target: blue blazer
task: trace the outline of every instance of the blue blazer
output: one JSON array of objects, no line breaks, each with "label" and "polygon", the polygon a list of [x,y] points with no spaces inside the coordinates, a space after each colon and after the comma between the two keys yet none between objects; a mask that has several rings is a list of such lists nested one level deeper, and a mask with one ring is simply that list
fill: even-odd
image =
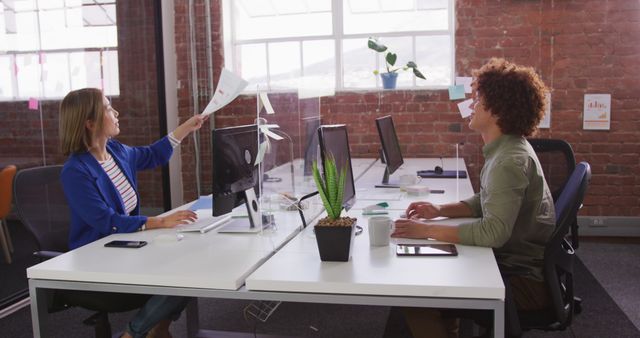
[{"label": "blue blazer", "polygon": [[[88,152],[71,154],[61,171],[61,178],[63,189],[71,211],[71,222],[69,234],[69,248],[74,249],[89,243],[113,233],[128,233],[136,231],[147,221],[147,217],[139,215],[140,207],[140,201],[130,215],[126,215],[124,205],[119,192],[97,160]],[[167,163],[174,151],[167,136],[149,146],[139,147],[130,147],[112,139],[107,142],[107,149],[128,180],[140,200],[137,190],[136,175],[137,171],[156,167]]]}]

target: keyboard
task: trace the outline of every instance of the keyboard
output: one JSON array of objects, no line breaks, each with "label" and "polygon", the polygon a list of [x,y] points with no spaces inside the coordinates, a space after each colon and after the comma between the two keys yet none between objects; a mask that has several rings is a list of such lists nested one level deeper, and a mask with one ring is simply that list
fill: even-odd
[{"label": "keyboard", "polygon": [[205,233],[213,229],[230,221],[232,217],[231,215],[223,215],[225,216],[213,217],[211,216],[206,218],[200,219],[193,223],[176,227],[177,232],[196,232]]}]

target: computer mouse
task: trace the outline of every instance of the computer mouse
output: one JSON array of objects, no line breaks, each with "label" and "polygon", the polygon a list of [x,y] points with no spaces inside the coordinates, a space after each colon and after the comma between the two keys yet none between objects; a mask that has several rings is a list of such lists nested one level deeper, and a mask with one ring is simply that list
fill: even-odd
[{"label": "computer mouse", "polygon": [[437,174],[442,174],[443,172],[443,168],[440,166],[435,166],[434,171]]}]

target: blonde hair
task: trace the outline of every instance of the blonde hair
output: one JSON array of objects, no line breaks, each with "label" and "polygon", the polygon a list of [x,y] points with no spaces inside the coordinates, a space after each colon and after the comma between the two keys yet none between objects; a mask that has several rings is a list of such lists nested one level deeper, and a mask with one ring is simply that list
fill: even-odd
[{"label": "blonde hair", "polygon": [[86,88],[72,91],[65,96],[60,105],[59,133],[61,150],[64,155],[69,155],[75,153],[79,153],[88,151],[92,142],[92,132],[86,126],[86,121],[93,121],[96,126],[96,131],[101,131],[103,127],[104,109],[103,98],[103,94],[100,89],[92,88]]}]

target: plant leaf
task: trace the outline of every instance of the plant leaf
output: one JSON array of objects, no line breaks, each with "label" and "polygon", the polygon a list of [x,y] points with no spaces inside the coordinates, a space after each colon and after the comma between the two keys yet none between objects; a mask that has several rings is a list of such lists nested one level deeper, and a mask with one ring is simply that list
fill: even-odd
[{"label": "plant leaf", "polygon": [[335,216],[336,214],[336,200],[338,192],[337,185],[338,181],[336,163],[335,159],[331,153],[325,161],[325,171],[327,176],[326,181],[328,193],[328,199],[332,209]]},{"label": "plant leaf", "polygon": [[397,54],[389,52],[390,53],[387,53],[385,58],[387,63],[392,66],[396,64],[395,63],[397,59]]},{"label": "plant leaf", "polygon": [[340,216],[343,206],[342,199],[343,201],[345,187],[346,177],[346,176],[348,169],[348,161],[343,168],[342,168],[338,185],[338,195],[337,199],[339,204],[338,205],[337,213],[336,213],[338,217]]},{"label": "plant leaf", "polygon": [[415,62],[411,61],[409,61],[406,66],[410,68],[415,68],[413,69],[417,68],[417,64]]},{"label": "plant leaf", "polygon": [[378,52],[383,52],[387,50],[387,47],[384,45],[380,43],[374,38],[369,38],[368,43],[368,48],[372,49]]},{"label": "plant leaf", "polygon": [[424,79],[426,80],[425,76],[416,68],[413,68],[413,72],[415,76],[419,78]]},{"label": "plant leaf", "polygon": [[328,215],[332,219],[336,218],[333,213],[331,206],[327,198],[325,185],[321,177],[316,161],[314,161],[312,169],[314,180],[324,206],[328,214]]}]

